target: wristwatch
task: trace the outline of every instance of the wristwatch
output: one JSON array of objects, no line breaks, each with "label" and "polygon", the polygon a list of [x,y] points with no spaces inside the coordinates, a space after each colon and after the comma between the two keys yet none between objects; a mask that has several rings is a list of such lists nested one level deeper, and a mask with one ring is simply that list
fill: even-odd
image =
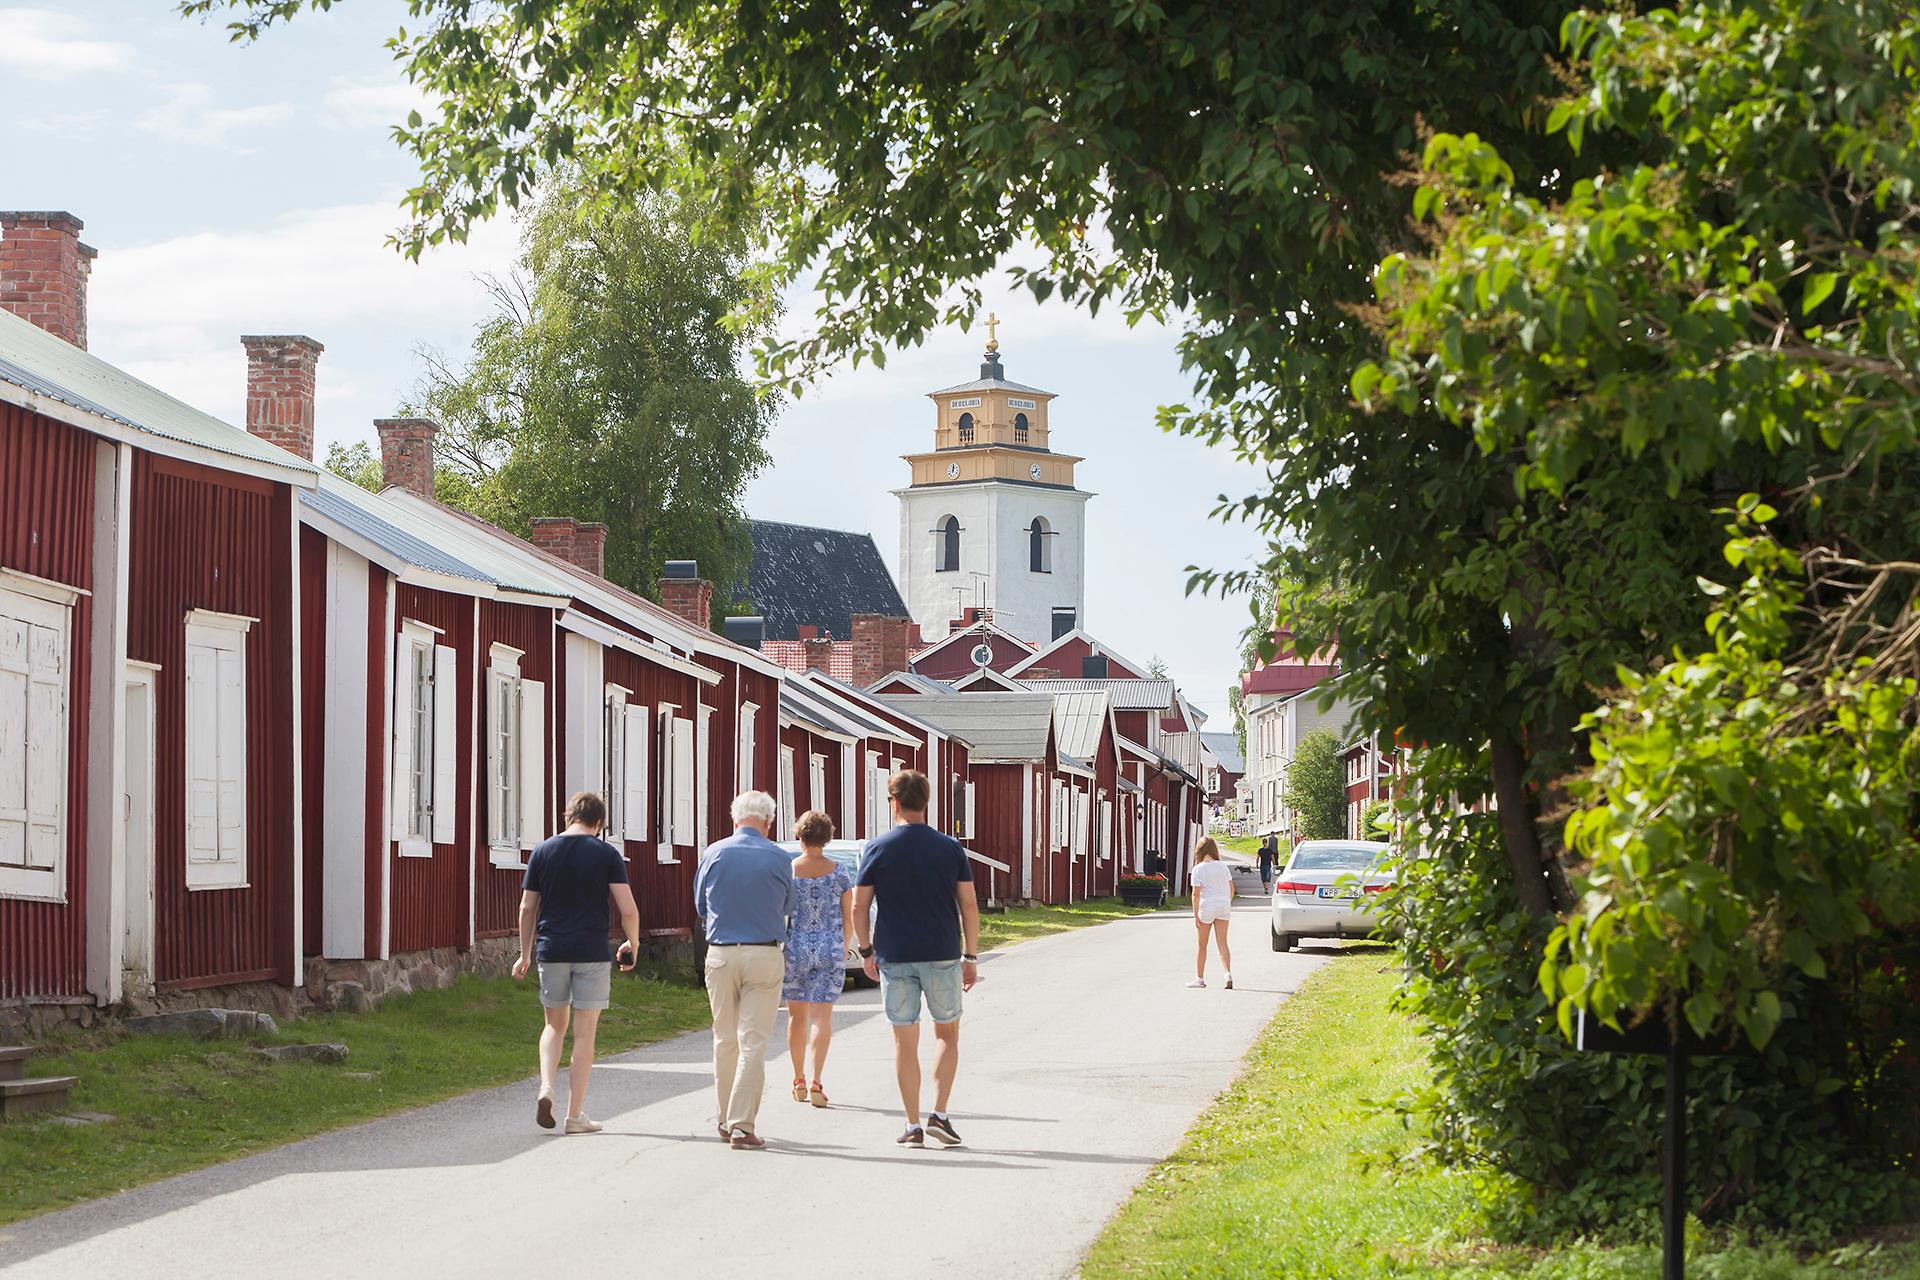
[{"label": "wristwatch", "polygon": [[978,956],[974,954],[966,954],[964,952],[962,958],[964,962],[977,962]]},{"label": "wristwatch", "polygon": [[856,947],[857,953],[861,959],[871,958],[874,954],[874,947],[870,945]]}]

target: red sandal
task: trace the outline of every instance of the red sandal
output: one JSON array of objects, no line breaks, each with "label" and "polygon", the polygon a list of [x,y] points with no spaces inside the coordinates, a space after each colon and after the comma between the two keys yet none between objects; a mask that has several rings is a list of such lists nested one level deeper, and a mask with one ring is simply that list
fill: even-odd
[{"label": "red sandal", "polygon": [[823,1089],[820,1081],[816,1080],[812,1084],[809,1098],[811,1105],[817,1108],[825,1108],[829,1106],[829,1101]]},{"label": "red sandal", "polygon": [[792,1093],[793,1099],[797,1102],[809,1102],[809,1094],[807,1088],[807,1083],[804,1077],[796,1077],[793,1082]]}]

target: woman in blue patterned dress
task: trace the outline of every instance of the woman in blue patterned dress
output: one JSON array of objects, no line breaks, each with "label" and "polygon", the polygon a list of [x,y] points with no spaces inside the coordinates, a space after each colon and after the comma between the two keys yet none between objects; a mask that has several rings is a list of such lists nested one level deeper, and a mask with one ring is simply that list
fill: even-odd
[{"label": "woman in blue patterned dress", "polygon": [[[824,848],[834,835],[833,823],[824,813],[809,810],[795,822],[795,835],[804,852],[792,862],[797,901],[789,925],[783,993],[789,1013],[788,1042],[794,1070],[793,1099],[823,1108],[829,1104],[820,1082],[831,1037],[832,1010],[844,987],[846,926],[855,874],[825,855]],[[804,1072],[804,1060],[810,1050],[812,1070],[811,1087]]]}]

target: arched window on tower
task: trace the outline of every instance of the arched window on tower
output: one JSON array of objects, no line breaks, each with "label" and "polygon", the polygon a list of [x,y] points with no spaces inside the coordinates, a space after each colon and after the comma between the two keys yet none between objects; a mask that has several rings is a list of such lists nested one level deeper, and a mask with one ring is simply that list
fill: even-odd
[{"label": "arched window on tower", "polygon": [[1053,533],[1045,519],[1037,516],[1029,525],[1030,547],[1030,571],[1037,573],[1051,573],[1051,540]]},{"label": "arched window on tower", "polygon": [[1017,413],[1014,422],[1015,443],[1021,445],[1029,444],[1029,421],[1026,413]]},{"label": "arched window on tower", "polygon": [[972,444],[974,440],[974,417],[969,413],[963,413],[958,421],[958,435],[959,443],[963,445]]},{"label": "arched window on tower", "polygon": [[956,516],[949,515],[937,523],[933,531],[936,539],[936,572],[957,572],[960,568],[960,537],[961,527]]}]

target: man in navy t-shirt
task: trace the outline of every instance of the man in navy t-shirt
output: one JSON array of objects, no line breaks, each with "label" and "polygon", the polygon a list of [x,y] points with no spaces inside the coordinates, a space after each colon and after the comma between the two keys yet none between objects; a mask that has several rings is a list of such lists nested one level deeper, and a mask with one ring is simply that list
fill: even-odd
[{"label": "man in navy t-shirt", "polygon": [[626,940],[620,952],[622,970],[631,970],[637,953],[639,921],[623,855],[598,837],[606,822],[606,802],[595,792],[581,792],[569,799],[566,831],[541,843],[528,858],[520,910],[520,954],[513,967],[514,979],[522,979],[536,959],[545,1024],[539,1043],[540,1087],[535,1108],[538,1125],[554,1128],[553,1103],[560,1050],[571,1019],[573,1038],[566,1134],[596,1133],[602,1127],[585,1116],[582,1108],[592,1064],[599,1014],[610,1005],[609,903],[619,911]]},{"label": "man in navy t-shirt", "polygon": [[[931,784],[919,771],[901,771],[888,780],[889,803],[898,826],[868,842],[858,878],[853,915],[856,936],[868,975],[882,982],[884,1006],[895,1035],[897,1077],[908,1123],[899,1143],[924,1147],[927,1136],[946,1147],[961,1142],[946,1112],[957,1068],[962,994],[977,982],[978,908],[968,859],[962,845],[925,823]],[[923,999],[933,1021],[937,1044],[934,1072],[937,1099],[923,1127],[920,1110],[919,1018]],[[870,926],[870,905],[878,901],[877,923]]]}]

